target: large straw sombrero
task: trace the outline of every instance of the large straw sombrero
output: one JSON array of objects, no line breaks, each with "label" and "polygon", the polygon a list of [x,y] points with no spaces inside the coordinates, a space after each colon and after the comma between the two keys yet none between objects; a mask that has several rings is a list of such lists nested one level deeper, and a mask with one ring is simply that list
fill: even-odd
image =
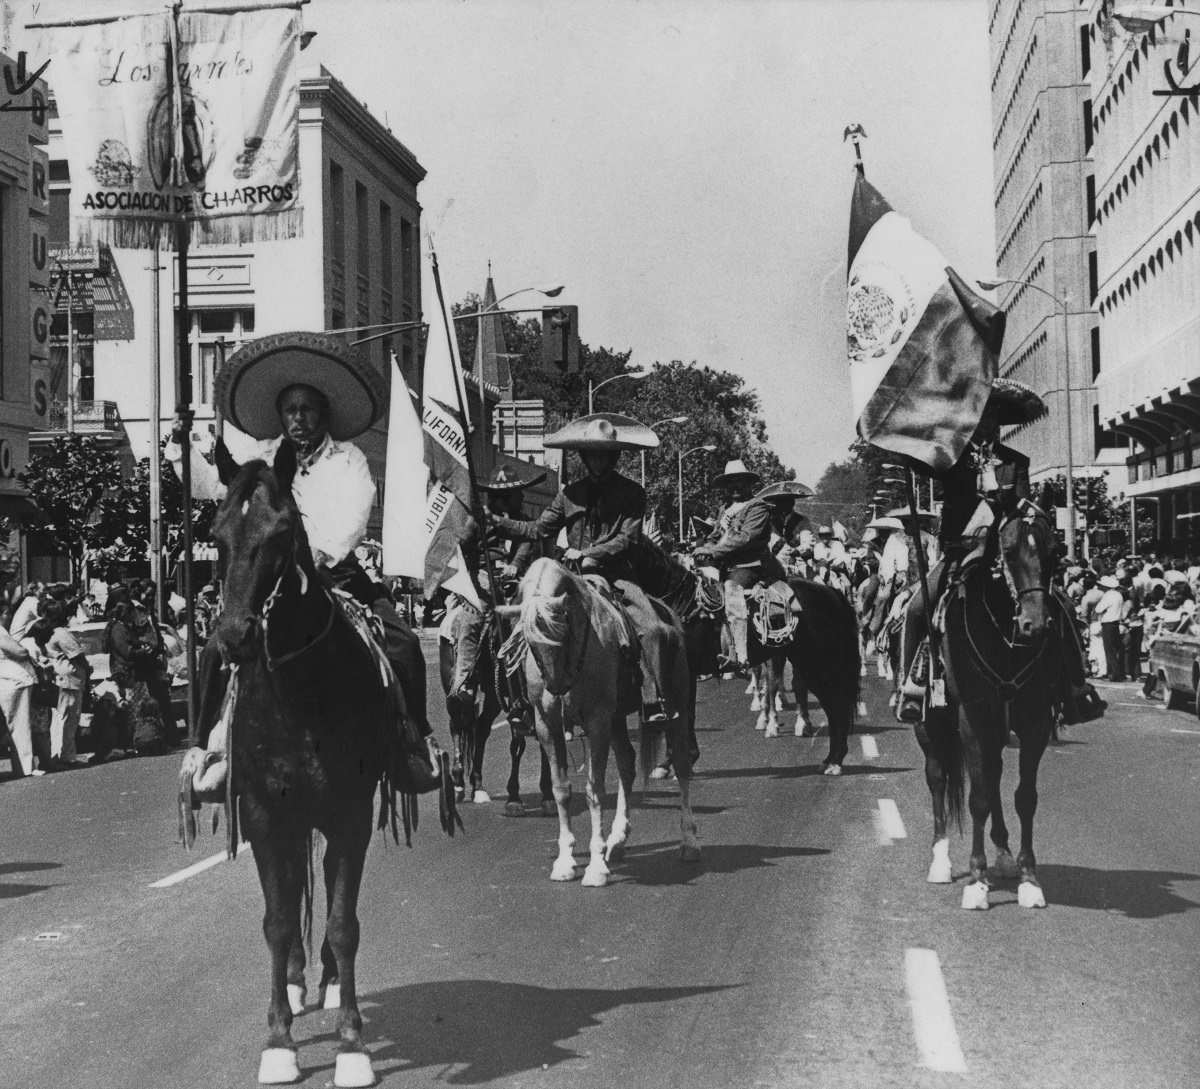
[{"label": "large straw sombrero", "polygon": [[656,448],[659,444],[658,436],[654,431],[634,418],[620,414],[604,412],[584,416],[570,422],[558,431],[544,440],[544,447],[582,450],[613,451]]},{"label": "large straw sombrero", "polygon": [[502,464],[495,471],[490,482],[479,484],[479,490],[490,493],[502,493],[515,491],[541,483],[546,477],[547,473],[543,471],[528,479],[524,478],[514,469]]},{"label": "large straw sombrero", "polygon": [[1026,424],[1038,419],[1047,411],[1043,399],[1034,390],[1020,382],[1006,378],[996,378],[993,382],[989,399],[989,405],[996,410],[998,423],[1003,426],[1009,426]]},{"label": "large straw sombrero", "polygon": [[766,500],[774,502],[793,502],[797,500],[814,496],[815,492],[807,486],[797,481],[780,481],[766,487],[755,496],[756,499]]},{"label": "large straw sombrero", "polygon": [[737,481],[749,481],[757,484],[762,480],[758,474],[748,469],[740,458],[727,462],[724,472],[713,479],[712,484],[716,486],[729,485]]},{"label": "large straw sombrero", "polygon": [[342,441],[362,434],[382,416],[388,399],[383,379],[360,354],[346,344],[343,338],[305,331],[276,334],[251,341],[232,356],[221,370],[216,381],[216,401],[230,424],[257,439],[277,438],[283,431],[276,402],[287,387],[298,384],[309,385],[324,394],[330,404],[329,436]]},{"label": "large straw sombrero", "polygon": [[904,523],[897,517],[891,516],[882,516],[871,520],[865,528],[871,530],[904,530]]}]

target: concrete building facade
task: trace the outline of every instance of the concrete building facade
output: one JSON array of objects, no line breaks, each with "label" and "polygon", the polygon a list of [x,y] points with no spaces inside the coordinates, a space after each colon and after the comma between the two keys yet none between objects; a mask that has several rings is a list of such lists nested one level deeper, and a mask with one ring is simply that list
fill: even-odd
[{"label": "concrete building facade", "polygon": [[1099,319],[1101,358],[1097,383],[1100,421],[1127,444],[1124,489],[1131,520],[1147,519],[1151,528],[1140,544],[1180,556],[1200,553],[1200,110],[1197,97],[1155,94],[1168,87],[1164,64],[1170,65],[1179,85],[1200,84],[1199,50],[1180,50],[1187,28],[1200,38],[1200,15],[1170,12],[1151,33],[1129,33],[1110,15],[1108,3],[1092,0],[1081,14],[1081,30],[1094,44],[1096,61],[1091,70],[1096,212],[1093,228],[1098,260],[1096,311]]},{"label": "concrete building facade", "polygon": [[[49,181],[46,145],[48,138],[48,92],[45,82],[41,80],[7,98],[16,108],[0,112],[0,516],[12,523],[23,521],[31,509],[19,476],[29,462],[29,434],[42,425],[48,410],[47,387],[50,324],[48,301],[48,253]],[[18,532],[5,544],[5,565],[21,568],[10,572],[25,577],[24,541]],[[20,84],[18,62],[0,54],[0,65],[8,79]]]},{"label": "concrete building facade", "polygon": [[989,12],[996,234],[998,279],[1013,281],[999,288],[998,303],[1006,310],[1008,323],[999,374],[1025,383],[1043,396],[1049,411],[1042,419],[1010,432],[1005,439],[1030,457],[1033,480],[1066,474],[1069,463],[1077,478],[1121,465],[1124,441],[1099,427],[1094,383],[1100,364],[1097,318],[1093,306],[1096,290],[1095,242],[1089,230],[1094,211],[1091,39],[1081,35],[1078,0],[994,0]]}]

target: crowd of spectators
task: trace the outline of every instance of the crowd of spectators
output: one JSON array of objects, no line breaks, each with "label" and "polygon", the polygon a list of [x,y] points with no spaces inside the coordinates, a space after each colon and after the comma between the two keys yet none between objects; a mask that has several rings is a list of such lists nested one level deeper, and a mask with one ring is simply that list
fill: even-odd
[{"label": "crowd of spectators", "polygon": [[[148,580],[129,580],[82,589],[68,584],[32,583],[0,598],[0,742],[8,742],[13,777],[38,776],[128,756],[158,754],[178,748],[184,738],[172,708],[168,662],[173,652],[167,641],[173,630],[159,621],[156,608],[156,586]],[[96,678],[85,646],[102,624],[99,652],[107,656],[108,676]],[[89,760],[80,755],[81,721],[85,711],[90,718],[84,750],[92,753]],[[184,603],[173,595],[168,598],[168,610]]]},{"label": "crowd of spectators", "polygon": [[1162,633],[1182,630],[1191,624],[1200,585],[1200,560],[1161,560],[1154,554],[1068,568],[1063,576],[1066,593],[1074,605],[1092,676],[1114,682],[1143,680],[1143,695],[1152,696],[1157,682],[1145,666],[1150,645]]}]

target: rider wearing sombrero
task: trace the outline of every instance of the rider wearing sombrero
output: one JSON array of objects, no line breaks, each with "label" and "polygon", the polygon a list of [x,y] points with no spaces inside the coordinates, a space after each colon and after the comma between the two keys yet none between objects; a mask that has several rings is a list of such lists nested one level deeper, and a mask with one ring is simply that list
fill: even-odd
[{"label": "rider wearing sombrero", "polygon": [[[1016,380],[996,378],[975,433],[960,459],[940,477],[943,499],[939,537],[944,559],[928,574],[932,613],[945,587],[966,556],[978,545],[978,536],[991,522],[997,510],[1001,516],[1014,512],[1021,503],[1031,498],[1028,456],[999,442],[1000,427],[1026,424],[1040,418],[1046,408],[1038,393]],[[1048,630],[1057,631],[1064,665],[1063,709],[1066,722],[1087,721],[1102,714],[1105,705],[1087,681],[1071,609],[1052,592],[1051,597],[1063,611],[1061,622]],[[904,682],[896,712],[899,721],[921,722],[925,687],[909,677],[920,643],[928,634],[924,598],[919,587],[909,602],[905,617],[902,661]]]},{"label": "rider wearing sombrero", "polygon": [[495,521],[502,518],[525,519],[523,508],[525,489],[544,480],[545,471],[527,480],[508,466],[500,465],[489,482],[480,484],[490,515],[486,543],[481,547],[478,526],[462,545],[465,562],[475,575],[484,609],[480,610],[465,600],[459,600],[452,622],[455,638],[455,667],[448,698],[474,703],[473,681],[480,654],[481,643],[490,607],[490,583],[495,578],[497,602],[506,601],[532,561],[541,553],[533,541],[515,541],[498,530]]},{"label": "rider wearing sombrero", "polygon": [[718,518],[718,529],[694,552],[696,564],[719,567],[724,578],[728,618],[739,667],[748,663],[748,616],[736,604],[744,601],[744,592],[762,583],[769,584],[786,579],[786,572],[771,550],[772,525],[775,513],[771,499],[756,497],[753,491],[762,479],[737,459],[727,463],[725,471],[713,480],[714,486],[727,488],[729,503]]},{"label": "rider wearing sombrero", "polygon": [[[492,524],[500,535],[524,541],[554,541],[565,532],[564,563],[577,565],[581,573],[601,575],[621,592],[622,602],[641,641],[642,656],[648,668],[648,682],[660,692],[664,689],[661,654],[664,620],[636,581],[639,576],[637,553],[642,544],[643,523],[646,511],[646,493],[642,486],[616,470],[622,451],[652,448],[659,444],[655,433],[635,419],[615,413],[597,413],[574,420],[544,441],[545,447],[577,450],[587,474],[564,485],[549,506],[533,521],[498,516]],[[656,697],[647,692],[643,721],[662,720],[661,709],[652,706]]]},{"label": "rider wearing sombrero", "polygon": [[[431,731],[427,718],[424,659],[416,636],[399,616],[385,588],[366,574],[353,551],[365,534],[377,491],[365,454],[350,440],[366,432],[383,414],[388,396],[381,377],[366,361],[336,338],[317,333],[299,332],[264,337],[252,342],[230,359],[217,378],[217,404],[230,424],[259,442],[252,457],[273,464],[278,453],[294,455],[297,467],[291,488],[319,575],[370,608],[383,628],[383,648],[401,686],[409,714],[427,736]],[[225,687],[215,642],[208,643],[200,662],[201,715],[195,744],[204,745],[219,713]],[[192,457],[194,495],[217,500],[226,494],[215,467],[199,456]],[[217,457],[230,457],[221,444]]]}]

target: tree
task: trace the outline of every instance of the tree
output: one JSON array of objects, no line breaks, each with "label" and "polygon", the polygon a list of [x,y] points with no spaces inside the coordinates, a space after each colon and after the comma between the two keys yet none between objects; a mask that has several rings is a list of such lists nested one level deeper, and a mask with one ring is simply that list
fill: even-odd
[{"label": "tree", "polygon": [[[103,498],[94,529],[96,546],[91,559],[107,575],[131,566],[142,567],[148,563],[150,544],[150,458],[143,458],[136,466],[131,476],[122,480],[117,488]],[[183,545],[183,499],[182,486],[172,465],[162,456],[160,448],[161,499],[160,514],[162,545],[168,557],[181,557]],[[209,540],[212,521],[218,504],[207,500],[192,500],[192,527],[193,541]]]},{"label": "tree", "polygon": [[73,579],[79,577],[84,559],[97,541],[96,520],[106,493],[115,492],[122,484],[118,454],[95,439],[72,434],[57,437],[47,449],[32,457],[20,478],[44,517],[38,531],[55,547],[69,557]]},{"label": "tree", "polygon": [[[649,378],[608,382],[594,395],[594,410],[620,412],[649,424],[679,416],[689,417],[685,424],[665,424],[658,428],[662,445],[646,455],[646,482],[649,510],[657,515],[660,525],[673,537],[678,527],[678,454],[697,446],[714,445],[715,451],[695,451],[683,461],[684,525],[694,515],[712,519],[722,505],[710,482],[730,459],[740,458],[762,477],[764,484],[795,477],[795,471],[783,465],[771,447],[756,392],[734,373],[677,361],[653,364]],[[547,433],[588,411],[589,383],[596,386],[630,370],[633,351],[581,345],[580,370],[568,374],[542,365],[540,319],[503,316],[504,330],[511,363],[515,399],[541,399],[545,406]],[[455,324],[463,366],[472,366],[478,323],[469,321]],[[482,301],[473,293],[451,308],[455,314],[476,313]],[[640,480],[642,458],[632,453],[622,462],[622,471]],[[564,478],[571,479],[583,470],[573,454],[564,461]]]}]

